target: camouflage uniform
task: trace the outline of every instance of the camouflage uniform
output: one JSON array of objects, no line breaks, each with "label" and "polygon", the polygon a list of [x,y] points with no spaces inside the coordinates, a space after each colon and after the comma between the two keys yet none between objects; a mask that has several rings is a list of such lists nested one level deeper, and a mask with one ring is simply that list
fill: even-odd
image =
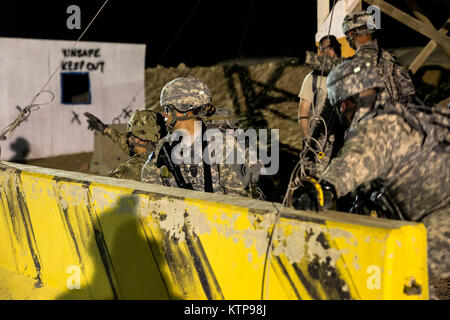
[{"label": "camouflage uniform", "polygon": [[[182,175],[185,182],[191,185],[194,190],[206,191],[205,172],[208,168],[203,160],[203,148],[202,141],[204,129],[216,129],[216,133],[222,138],[223,154],[226,160],[227,151],[235,150],[235,155],[239,152],[243,152],[239,145],[225,133],[225,129],[229,129],[226,122],[221,122],[210,118],[206,124],[202,121],[196,121],[197,136],[193,140],[191,145],[186,144],[184,150],[190,150],[191,161],[178,163]],[[189,76],[176,79],[168,83],[161,92],[161,107],[170,105],[180,112],[196,110],[202,111],[212,103],[211,95],[207,86],[199,79]],[[256,164],[250,171],[248,164],[236,164],[216,163],[212,161],[209,166],[211,174],[212,192],[217,193],[244,196],[251,196],[252,188],[260,169]],[[164,166],[158,167],[156,165],[162,147],[167,141],[173,149],[176,145],[185,143],[182,141],[177,143],[173,141],[173,133],[160,140],[156,149],[154,156],[150,158],[144,166],[142,172],[141,180],[145,182],[164,185],[178,188],[176,181],[171,172]],[[178,121],[183,121],[183,118],[174,118]],[[196,119],[203,118],[200,113]]]},{"label": "camouflage uniform", "polygon": [[376,40],[373,40],[361,46],[355,53],[354,58],[361,58],[372,62],[378,66],[379,73],[385,85],[387,93],[392,100],[403,104],[412,101],[415,91],[412,81],[407,71],[400,65],[396,61],[393,55],[387,51],[379,48]]},{"label": "camouflage uniform", "polygon": [[[258,174],[258,165],[252,166],[252,171],[248,171],[248,161],[247,164],[239,164],[211,163],[210,167],[212,184],[212,192],[216,193],[243,196],[251,196],[253,184]],[[164,166],[160,168],[156,167],[155,163],[162,146],[165,142],[173,143],[171,134],[161,140],[158,145],[155,152],[155,157],[146,163],[142,171],[142,181],[150,183],[159,184],[174,187],[178,187],[175,179],[171,173]],[[196,162],[192,161],[187,163],[180,163],[179,166],[184,181],[192,186],[194,190],[205,191],[205,163],[202,161]],[[223,131],[219,131],[222,136],[223,142],[223,154],[225,159],[228,154],[226,152],[231,150],[234,146],[234,152],[244,152],[235,141],[228,136]],[[200,143],[197,142],[198,148],[194,148],[195,142],[191,145],[189,149],[192,155],[191,159],[202,159],[201,135],[196,139],[200,139]],[[211,129],[211,127],[206,127],[206,129]]]},{"label": "camouflage uniform", "polygon": [[[450,248],[449,232],[450,228],[450,155],[449,136],[450,112],[443,108],[437,112],[422,112],[425,108],[410,104],[406,105],[382,103],[377,102],[373,108],[359,109],[356,113],[339,156],[333,160],[320,178],[334,186],[336,194],[339,197],[353,191],[360,186],[369,185],[373,182],[381,182],[407,220],[423,222],[427,228],[428,240],[428,258],[430,277],[438,277],[445,278],[450,276],[450,260],[446,257]],[[339,66],[331,72],[327,79],[328,95],[332,104],[337,105],[342,100],[371,88],[384,86],[380,79],[376,69],[362,60],[353,60]]]},{"label": "camouflage uniform", "polygon": [[350,58],[338,57],[333,57],[324,55],[320,57],[317,53],[309,51],[306,51],[305,64],[309,66],[315,70],[323,70],[324,73],[329,73],[333,68],[349,59]]},{"label": "camouflage uniform", "polygon": [[[378,66],[378,71],[386,87],[385,96],[395,102],[406,103],[412,100],[415,94],[414,86],[408,72],[400,65],[396,61],[393,55],[384,49],[379,48],[377,41],[375,39],[361,46],[350,59],[358,58],[367,60]],[[370,16],[366,11],[355,10],[344,18],[343,27],[343,31],[349,39],[348,31],[355,30],[356,35],[360,35],[373,33],[375,29],[372,30],[367,28],[367,21]],[[329,72],[335,67],[349,59],[325,56],[319,56],[311,52],[307,52],[305,63],[316,69],[323,68],[324,72]],[[350,44],[353,38],[349,40]]]},{"label": "camouflage uniform", "polygon": [[148,158],[150,153],[154,151],[150,151],[140,154],[136,154],[120,164],[114,169],[110,171],[109,176],[112,177],[122,179],[127,179],[139,181],[141,180],[141,175],[142,169]]},{"label": "camouflage uniform", "polygon": [[108,127],[103,131],[103,135],[107,137],[124,152],[128,155],[131,156],[131,152],[129,147],[128,144],[128,132],[123,133],[113,128],[109,127]]},{"label": "camouflage uniform", "polygon": [[[127,179],[140,181],[142,169],[149,156],[155,149],[156,144],[160,139],[162,133],[161,122],[162,119],[158,119],[158,113],[148,110],[144,110],[140,111],[137,111],[133,114],[128,123],[127,133],[121,133],[114,129],[108,127],[104,131],[105,136],[109,137],[114,142],[126,153],[132,155],[130,158],[120,164],[114,169],[110,171],[109,176],[122,179]],[[132,154],[133,146],[129,147],[128,138],[131,135],[135,136],[146,142],[145,144],[141,146],[146,148],[146,152],[139,154]]]},{"label": "camouflage uniform", "polygon": [[309,158],[304,159],[304,166],[307,171],[307,174],[312,177],[318,177],[324,170],[328,165],[331,159],[332,152],[334,144],[335,135],[329,135],[326,138],[325,134],[321,134],[317,140],[319,143],[322,149],[316,147],[316,143],[312,141],[310,143],[315,151],[318,155],[318,157],[314,156],[312,159],[307,159]]}]

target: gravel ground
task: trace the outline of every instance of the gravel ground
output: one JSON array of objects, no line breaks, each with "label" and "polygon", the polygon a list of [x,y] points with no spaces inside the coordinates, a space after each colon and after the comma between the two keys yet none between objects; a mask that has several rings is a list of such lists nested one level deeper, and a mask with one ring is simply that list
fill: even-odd
[{"label": "gravel ground", "polygon": [[450,279],[446,278],[448,279],[443,279],[431,280],[431,283],[435,290],[438,298],[444,300],[450,300]]}]

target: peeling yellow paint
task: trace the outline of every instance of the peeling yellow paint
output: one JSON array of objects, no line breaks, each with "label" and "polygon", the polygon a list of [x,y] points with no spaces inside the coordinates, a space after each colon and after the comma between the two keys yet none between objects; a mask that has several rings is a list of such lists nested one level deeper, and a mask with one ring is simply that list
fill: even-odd
[{"label": "peeling yellow paint", "polygon": [[[156,186],[140,183],[8,163],[13,169],[0,165],[0,251],[0,266],[26,276],[62,293],[57,298],[66,299],[73,297],[67,289],[67,267],[71,265],[79,266],[81,271],[81,296],[96,299],[128,298],[177,299],[257,299],[261,297],[263,268],[270,234],[274,227],[273,246],[266,282],[269,299],[428,299],[428,283],[426,261],[426,233],[423,225],[374,219],[334,212],[316,213],[277,208],[271,203]],[[375,290],[367,287],[370,266],[375,266],[380,272],[381,289]],[[404,286],[420,286],[420,292],[406,296]],[[27,289],[10,286],[10,296],[27,295],[13,291]],[[282,216],[275,225],[279,209]]]}]

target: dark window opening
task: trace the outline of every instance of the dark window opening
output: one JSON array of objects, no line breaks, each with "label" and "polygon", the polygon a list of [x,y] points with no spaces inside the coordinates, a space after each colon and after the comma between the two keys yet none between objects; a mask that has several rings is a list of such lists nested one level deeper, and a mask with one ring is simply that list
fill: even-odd
[{"label": "dark window opening", "polygon": [[91,104],[91,100],[90,83],[89,73],[61,73],[61,103],[66,104]]}]

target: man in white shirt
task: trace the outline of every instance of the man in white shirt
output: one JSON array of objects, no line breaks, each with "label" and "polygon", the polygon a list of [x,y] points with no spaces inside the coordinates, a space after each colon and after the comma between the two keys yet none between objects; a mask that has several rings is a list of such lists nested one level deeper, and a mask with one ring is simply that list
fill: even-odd
[{"label": "man in white shirt", "polygon": [[[314,70],[307,75],[304,79],[299,95],[300,100],[298,112],[298,119],[301,129],[302,136],[306,137],[308,133],[308,126],[309,120],[312,114],[319,115],[321,112],[324,105],[327,94],[326,81],[327,73],[323,72],[320,70]],[[326,55],[332,57],[341,57],[341,45],[334,36],[330,35],[322,38],[319,43],[319,56]]]}]

